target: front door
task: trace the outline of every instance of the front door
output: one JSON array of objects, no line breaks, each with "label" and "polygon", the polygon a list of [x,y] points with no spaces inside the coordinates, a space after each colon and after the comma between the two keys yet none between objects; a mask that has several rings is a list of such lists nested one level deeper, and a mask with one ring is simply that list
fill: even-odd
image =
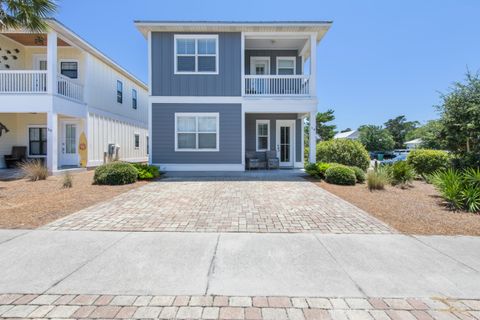
[{"label": "front door", "polygon": [[295,120],[276,120],[276,141],[277,157],[279,158],[281,167],[293,167],[294,161],[294,152],[295,130]]},{"label": "front door", "polygon": [[79,161],[77,148],[78,144],[78,124],[71,122],[62,122],[62,134],[60,156],[60,166],[79,166]]}]

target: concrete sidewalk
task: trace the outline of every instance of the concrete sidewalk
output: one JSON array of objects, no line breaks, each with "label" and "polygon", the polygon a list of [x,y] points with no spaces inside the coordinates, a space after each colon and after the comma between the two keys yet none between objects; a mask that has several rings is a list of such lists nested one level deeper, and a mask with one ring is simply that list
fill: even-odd
[{"label": "concrete sidewalk", "polygon": [[314,234],[168,233],[69,231],[54,231],[38,230],[28,231],[0,230],[0,293],[22,293],[144,295],[216,295],[239,296],[291,296],[366,297],[426,297],[439,296],[474,299],[480,298],[480,237],[413,237],[401,235],[336,235]]}]

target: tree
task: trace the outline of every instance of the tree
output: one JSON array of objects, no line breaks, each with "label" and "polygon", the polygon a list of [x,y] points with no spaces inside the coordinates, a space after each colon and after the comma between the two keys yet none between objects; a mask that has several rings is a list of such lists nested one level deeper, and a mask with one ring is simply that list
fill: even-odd
[{"label": "tree", "polygon": [[387,131],[389,131],[395,142],[395,148],[400,149],[404,148],[405,138],[408,133],[413,130],[419,125],[419,121],[408,121],[404,115],[401,115],[393,119],[390,119],[384,124]]},{"label": "tree", "polygon": [[55,11],[57,7],[56,3],[52,0],[0,0],[0,30],[4,30],[10,28],[14,29],[17,28],[25,28],[32,31],[37,32],[45,31],[47,26],[44,19],[52,15]]},{"label": "tree", "polygon": [[427,149],[437,149],[441,150],[446,149],[445,144],[441,136],[442,128],[442,123],[438,120],[429,120],[426,124],[415,129],[407,133],[405,139],[407,141],[415,139],[421,139],[422,141],[420,147]]},{"label": "tree", "polygon": [[436,107],[440,114],[441,132],[441,137],[444,139],[446,147],[460,159],[469,159],[467,165],[476,166],[480,165],[480,79],[478,74],[473,74],[468,71],[464,82],[455,82],[450,92],[446,94],[441,94],[442,104]]},{"label": "tree", "polygon": [[[318,112],[316,115],[316,131],[317,135],[321,141],[325,141],[333,139],[333,138],[336,133],[335,128],[336,130],[336,125],[327,125],[326,123],[333,121],[335,118],[334,114],[334,110],[329,109],[325,112]],[[304,140],[306,146],[308,146],[309,138],[310,119],[305,121],[304,132],[305,136]]]},{"label": "tree", "polygon": [[359,136],[359,140],[365,147],[369,151],[390,151],[394,149],[395,142],[388,130],[385,129],[380,126],[370,125],[364,125],[359,128],[360,133]]}]

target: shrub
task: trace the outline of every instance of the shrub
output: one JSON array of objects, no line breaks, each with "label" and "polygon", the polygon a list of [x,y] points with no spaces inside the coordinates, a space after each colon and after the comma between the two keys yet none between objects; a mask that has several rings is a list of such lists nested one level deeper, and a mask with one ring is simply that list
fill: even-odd
[{"label": "shrub", "polygon": [[407,159],[407,163],[412,166],[416,173],[424,177],[435,172],[439,170],[445,169],[449,168],[450,158],[447,152],[439,150],[419,149],[417,150],[412,150],[408,155]]},{"label": "shrub", "polygon": [[41,161],[37,159],[33,160],[25,161],[19,164],[19,167],[23,173],[25,177],[32,181],[45,180],[48,176],[48,169],[43,165],[42,161]]},{"label": "shrub", "polygon": [[391,181],[390,181],[392,185],[404,185],[409,183],[413,181],[415,177],[415,173],[412,167],[405,161],[399,161],[385,168],[389,171],[389,174]]},{"label": "shrub", "polygon": [[316,163],[310,163],[305,166],[305,172],[311,176],[317,178],[319,178],[318,174],[317,169]]},{"label": "shrub", "polygon": [[325,180],[329,183],[341,185],[355,185],[356,179],[355,172],[351,168],[341,165],[334,165],[327,169],[325,173]]},{"label": "shrub", "polygon": [[133,183],[137,181],[138,173],[134,166],[128,163],[124,162],[113,162],[100,166],[95,169],[94,180],[94,184],[107,185],[121,185],[126,184]]},{"label": "shrub", "polygon": [[390,183],[390,178],[388,170],[384,167],[378,167],[374,169],[376,170],[370,170],[367,174],[367,184],[368,188],[370,191],[375,190],[383,190],[388,183]]},{"label": "shrub", "polygon": [[72,188],[73,186],[73,178],[69,171],[66,171],[63,176],[63,180],[62,185],[63,188]]},{"label": "shrub", "polygon": [[159,168],[156,166],[145,164],[134,163],[133,165],[138,172],[138,179],[143,180],[153,179],[159,177],[160,175]]},{"label": "shrub", "polygon": [[360,142],[347,139],[335,139],[337,140],[323,141],[317,144],[317,161],[329,163],[337,163],[349,166],[356,166],[364,170],[368,168],[370,164],[370,158],[368,153],[364,146]]},{"label": "shrub", "polygon": [[351,166],[350,168],[354,171],[356,177],[356,181],[357,183],[361,183],[365,182],[366,178],[365,171],[360,168],[355,166]]},{"label": "shrub", "polygon": [[333,166],[338,165],[336,164],[326,163],[322,162],[318,162],[316,165],[316,169],[320,178],[323,179],[325,179],[325,175],[327,170]]}]

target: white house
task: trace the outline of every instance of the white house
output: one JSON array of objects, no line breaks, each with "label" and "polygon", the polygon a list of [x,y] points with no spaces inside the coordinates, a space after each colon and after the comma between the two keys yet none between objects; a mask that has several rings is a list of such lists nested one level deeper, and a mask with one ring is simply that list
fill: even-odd
[{"label": "white house", "polygon": [[357,130],[350,130],[352,131],[340,132],[336,134],[335,133],[334,139],[349,139],[354,140],[358,139],[359,135],[359,131]]},{"label": "white house", "polygon": [[415,139],[405,142],[405,145],[408,150],[415,149],[419,148],[422,143],[422,139],[418,138],[416,139]]},{"label": "white house", "polygon": [[5,167],[4,156],[10,154],[14,146],[26,147],[28,158],[44,158],[50,173],[66,168],[98,166],[106,159],[116,158],[133,162],[143,162],[148,160],[148,109],[147,86],[141,81],[56,20],[48,19],[48,32],[43,34],[33,33],[23,30],[6,30],[0,33],[0,121],[9,131],[3,131],[0,137],[0,168]]}]

